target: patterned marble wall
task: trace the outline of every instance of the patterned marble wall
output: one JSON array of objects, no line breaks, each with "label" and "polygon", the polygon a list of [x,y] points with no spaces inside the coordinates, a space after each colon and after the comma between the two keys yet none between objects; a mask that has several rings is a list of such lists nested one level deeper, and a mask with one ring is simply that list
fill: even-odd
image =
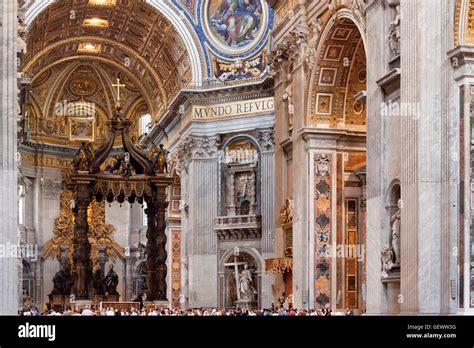
[{"label": "patterned marble wall", "polygon": [[315,251],[315,278],[314,282],[315,290],[315,306],[319,308],[330,307],[331,303],[331,270],[332,264],[330,252],[331,248],[332,212],[333,207],[332,200],[332,194],[334,189],[332,183],[331,170],[332,162],[331,155],[325,154],[316,154],[314,160],[315,166],[314,171],[315,175],[314,182],[314,188],[315,196],[314,200],[315,218]]}]

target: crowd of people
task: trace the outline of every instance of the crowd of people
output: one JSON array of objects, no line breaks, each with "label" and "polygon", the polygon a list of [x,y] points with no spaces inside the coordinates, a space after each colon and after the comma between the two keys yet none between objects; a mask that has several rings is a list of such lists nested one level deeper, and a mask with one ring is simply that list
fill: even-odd
[{"label": "crowd of people", "polygon": [[351,308],[341,311],[333,311],[330,309],[313,309],[309,310],[292,308],[292,309],[277,308],[263,309],[265,308],[253,309],[245,308],[229,309],[213,308],[191,309],[184,310],[178,309],[140,309],[133,308],[120,310],[112,307],[103,308],[87,307],[76,311],[67,306],[64,310],[52,309],[47,309],[40,311],[35,305],[29,310],[24,311],[19,314],[25,316],[233,316],[326,316],[353,316],[354,312]]}]

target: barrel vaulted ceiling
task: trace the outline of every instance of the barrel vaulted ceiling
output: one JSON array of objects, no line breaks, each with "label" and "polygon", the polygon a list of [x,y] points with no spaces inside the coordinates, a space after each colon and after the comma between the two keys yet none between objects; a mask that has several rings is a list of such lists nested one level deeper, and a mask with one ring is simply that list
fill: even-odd
[{"label": "barrel vaulted ceiling", "polygon": [[[175,27],[163,14],[143,1],[137,0],[64,0],[54,2],[40,13],[29,26],[26,38],[26,49],[22,69],[26,76],[30,76],[32,80],[31,90],[32,102],[36,106],[31,111],[31,118],[35,118],[37,135],[42,140],[53,137],[66,138],[66,134],[56,131],[53,124],[65,121],[44,120],[51,118],[55,105],[66,97],[69,103],[79,100],[94,102],[107,114],[111,115],[111,107],[117,100],[117,90],[111,87],[118,77],[125,86],[122,97],[127,99],[125,105],[125,112],[132,112],[131,108],[140,105],[141,111],[149,111],[155,118],[165,109],[172,98],[184,87],[191,83],[192,75],[190,60],[187,50]],[[92,90],[75,93],[73,85],[83,84]]]},{"label": "barrel vaulted ceiling", "polygon": [[[266,72],[266,56],[270,43],[270,33],[273,21],[273,13],[264,0],[252,0],[246,15],[259,19],[252,33],[248,32],[245,42],[239,44],[223,42],[220,34],[216,34],[210,24],[216,11],[222,8],[221,0],[26,0],[20,0],[19,7],[28,8],[24,17],[26,28],[24,55],[21,60],[21,69],[23,77],[31,79],[29,114],[31,126],[35,129],[32,139],[45,142],[64,143],[67,139],[67,132],[56,131],[65,128],[64,120],[52,120],[54,107],[68,98],[68,102],[93,101],[104,115],[110,115],[112,107],[117,100],[117,91],[112,86],[118,78],[126,85],[123,94],[124,111],[131,119],[144,112],[151,113],[153,120],[159,120],[166,111],[174,98],[183,88],[200,85],[207,80],[216,80],[222,82],[245,83],[246,78],[261,78]],[[243,59],[256,67],[251,74],[232,73]],[[90,91],[79,91],[73,87],[82,86]]]},{"label": "barrel vaulted ceiling", "polygon": [[[113,66],[118,70],[128,75],[131,79],[139,81],[147,100],[158,100],[159,104],[166,105],[171,97],[184,85],[189,84],[191,77],[190,61],[184,45],[172,24],[158,11],[141,1],[120,0],[112,7],[94,5],[87,0],[63,0],[53,4],[40,14],[29,28],[24,70],[36,76],[51,68],[76,60],[97,61]],[[94,48],[88,51],[88,47]]]}]

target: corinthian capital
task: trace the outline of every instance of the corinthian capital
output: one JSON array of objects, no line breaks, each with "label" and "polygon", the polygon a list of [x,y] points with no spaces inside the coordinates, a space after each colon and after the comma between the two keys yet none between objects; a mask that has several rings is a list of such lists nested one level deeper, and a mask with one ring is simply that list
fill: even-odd
[{"label": "corinthian capital", "polygon": [[291,31],[287,39],[289,49],[288,50],[289,59],[293,64],[297,66],[303,63],[306,49],[307,45],[308,29],[306,25],[299,25]]},{"label": "corinthian capital", "polygon": [[263,130],[258,132],[258,136],[257,139],[261,148],[262,152],[270,152],[274,151],[275,146],[274,135],[274,131],[273,129],[269,129],[267,130]]},{"label": "corinthian capital", "polygon": [[214,136],[210,137],[206,136],[198,137],[200,136],[189,136],[185,138],[178,144],[176,152],[172,156],[176,163],[177,170],[186,170],[190,162],[195,159],[210,159],[218,157],[220,142],[220,136]]},{"label": "corinthian capital", "polygon": [[218,154],[218,150],[220,145],[220,136],[215,136],[209,137],[205,136],[203,137],[194,137],[194,145],[193,149],[192,154],[193,159],[204,159],[217,158]]},{"label": "corinthian capital", "polygon": [[180,173],[183,171],[187,171],[188,165],[192,158],[192,149],[193,143],[192,145],[193,138],[187,137],[180,141],[178,145],[176,150],[171,157],[173,162],[175,162],[175,166],[176,170]]},{"label": "corinthian capital", "polygon": [[269,61],[269,65],[271,70],[270,74],[275,80],[279,80],[281,76],[286,70],[288,62],[288,46],[285,42],[284,44],[278,44],[274,47],[270,53]]}]

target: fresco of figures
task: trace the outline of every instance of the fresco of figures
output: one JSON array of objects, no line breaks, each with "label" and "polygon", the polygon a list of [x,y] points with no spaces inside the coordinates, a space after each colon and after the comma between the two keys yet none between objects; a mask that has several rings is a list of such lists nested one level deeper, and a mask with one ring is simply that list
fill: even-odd
[{"label": "fresco of figures", "polygon": [[209,12],[211,28],[219,40],[231,47],[236,48],[241,48],[253,42],[262,25],[262,20],[263,6],[261,0],[211,0],[209,6]]}]

